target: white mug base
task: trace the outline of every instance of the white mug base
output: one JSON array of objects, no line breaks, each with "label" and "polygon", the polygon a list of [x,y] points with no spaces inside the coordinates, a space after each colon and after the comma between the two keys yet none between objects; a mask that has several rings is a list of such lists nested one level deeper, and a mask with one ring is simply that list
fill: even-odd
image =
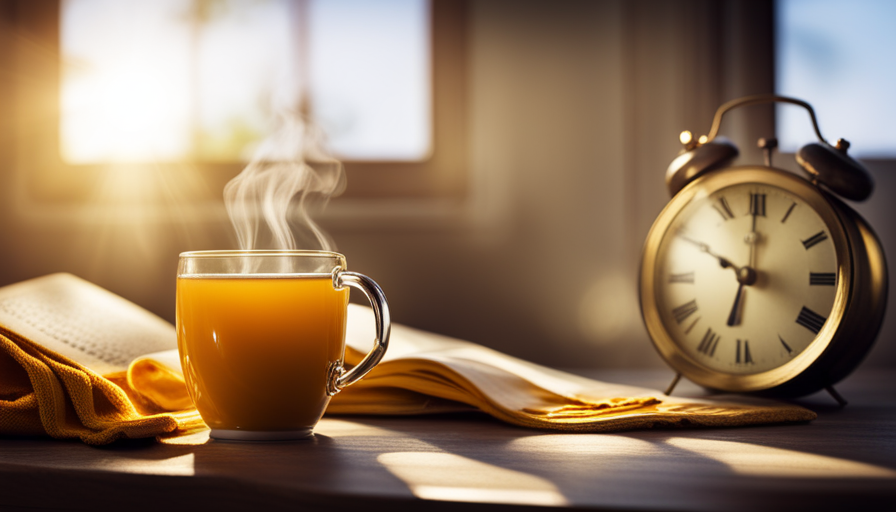
[{"label": "white mug base", "polygon": [[282,441],[304,439],[312,436],[312,428],[305,429],[284,431],[253,431],[212,429],[210,432],[210,437],[217,440],[234,441]]}]

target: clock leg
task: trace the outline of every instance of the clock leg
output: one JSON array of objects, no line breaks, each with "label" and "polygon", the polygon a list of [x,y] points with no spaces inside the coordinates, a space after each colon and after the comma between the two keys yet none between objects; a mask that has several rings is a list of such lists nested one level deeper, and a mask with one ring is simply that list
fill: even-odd
[{"label": "clock leg", "polygon": [[667,388],[664,393],[667,396],[671,394],[674,389],[677,385],[682,375],[680,373],[676,373],[676,374],[673,380]]},{"label": "clock leg", "polygon": [[835,390],[833,386],[828,386],[824,389],[839,403],[840,407],[845,407],[848,402]]}]

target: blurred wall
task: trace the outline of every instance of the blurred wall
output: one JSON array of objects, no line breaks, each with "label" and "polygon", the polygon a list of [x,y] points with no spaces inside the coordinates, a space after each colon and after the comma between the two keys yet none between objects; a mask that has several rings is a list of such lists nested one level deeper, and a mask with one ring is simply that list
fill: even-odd
[{"label": "blurred wall", "polygon": [[[666,167],[678,150],[677,134],[684,128],[705,134],[716,106],[730,98],[772,90],[769,42],[750,44],[744,33],[769,30],[771,2],[651,1],[542,1],[474,0],[469,3],[468,37],[469,159],[470,193],[461,204],[361,205],[334,200],[321,222],[348,258],[351,269],[373,276],[387,292],[395,321],[473,341],[543,364],[572,367],[628,367],[661,366],[641,323],[636,291],[639,250],[651,223],[668,199],[662,178]],[[21,169],[16,169],[8,111],[0,113],[0,285],[58,271],[73,272],[174,321],[174,274],[179,251],[235,247],[220,204],[197,213],[187,205],[172,205],[173,215],[150,215],[125,211],[89,211],[70,206],[34,206],[17,194]],[[745,161],[759,162],[755,138],[772,134],[770,110],[755,109],[726,118],[727,134],[742,146]],[[889,254],[896,254],[892,207],[883,200],[896,186],[896,180],[878,176],[879,190],[862,210],[881,234]],[[892,321],[888,323],[871,357],[873,364],[896,364]],[[0,76],[0,96],[11,98],[8,81]],[[0,32],[0,47],[13,37],[8,27]],[[9,62],[0,62],[0,70],[13,69]]]}]

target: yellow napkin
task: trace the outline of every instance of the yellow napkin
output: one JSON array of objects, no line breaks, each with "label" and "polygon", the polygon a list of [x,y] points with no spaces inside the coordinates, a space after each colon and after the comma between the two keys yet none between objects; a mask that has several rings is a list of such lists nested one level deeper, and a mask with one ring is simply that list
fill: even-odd
[{"label": "yellow napkin", "polygon": [[[106,444],[121,438],[140,438],[171,434],[189,433],[205,427],[195,409],[176,412],[166,412],[155,403],[145,400],[128,385],[124,371],[102,376],[68,358],[37,344],[0,326],[0,433],[18,435],[47,435],[61,439],[78,439],[92,445]],[[157,390],[171,384],[170,379]]]}]

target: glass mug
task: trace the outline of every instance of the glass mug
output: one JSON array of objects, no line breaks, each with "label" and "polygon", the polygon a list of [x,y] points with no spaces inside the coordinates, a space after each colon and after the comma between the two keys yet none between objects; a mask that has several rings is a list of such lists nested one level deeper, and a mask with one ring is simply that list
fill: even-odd
[{"label": "glass mug", "polygon": [[[324,251],[200,251],[181,253],[179,261],[176,298],[176,324],[179,355],[189,393],[202,418],[211,429],[211,438],[230,440],[286,440],[307,437],[321,417],[332,395],[366,375],[382,358],[387,348],[390,331],[390,314],[384,294],[373,280],[361,274],[346,271],[346,260],[342,254]],[[369,300],[375,313],[376,335],[373,348],[359,364],[347,372],[343,367],[346,321],[349,292],[347,286],[361,290]]]}]

